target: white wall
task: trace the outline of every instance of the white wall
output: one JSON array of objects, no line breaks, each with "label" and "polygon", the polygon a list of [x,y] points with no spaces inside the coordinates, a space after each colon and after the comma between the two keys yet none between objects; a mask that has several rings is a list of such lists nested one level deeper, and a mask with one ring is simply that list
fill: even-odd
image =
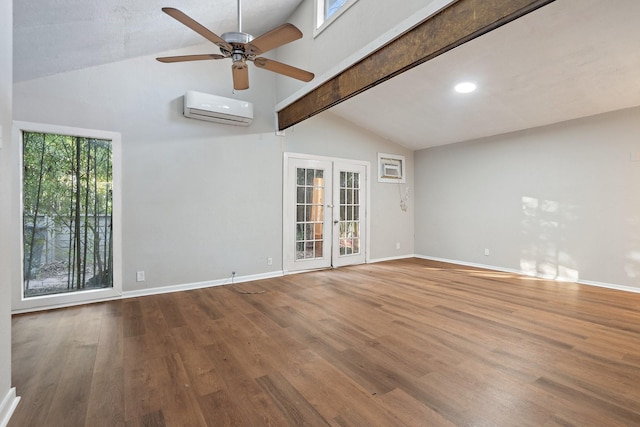
[{"label": "white wall", "polygon": [[[369,161],[371,165],[371,179],[370,183],[371,199],[370,213],[371,229],[371,248],[370,259],[377,260],[412,255],[414,248],[413,225],[414,212],[413,193],[414,180],[413,173],[413,152],[396,144],[391,143],[370,132],[356,127],[332,113],[325,112],[286,130],[285,150],[291,152]],[[407,165],[407,184],[378,183],[377,178],[377,152],[404,155]],[[404,194],[409,187],[409,200],[407,212],[402,211],[400,207],[400,196]],[[401,249],[396,249],[398,243]]]},{"label": "white wall", "polygon": [[[423,150],[415,153],[416,205],[416,253],[426,256],[493,266],[548,277],[599,283],[640,289],[640,108],[634,108],[505,135]],[[490,249],[490,256],[484,256],[484,248]]]},{"label": "white wall", "polygon": [[11,388],[11,307],[10,303],[11,285],[14,279],[10,259],[12,247],[9,243],[12,213],[15,207],[11,192],[12,172],[16,170],[16,166],[11,164],[11,152],[13,148],[11,141],[12,91],[12,0],[0,0],[0,136],[1,140],[0,157],[0,425],[7,421],[13,407],[17,402],[15,398],[15,390]]},{"label": "white wall", "polygon": [[283,77],[278,79],[278,101],[283,101],[295,92],[320,83],[353,63],[355,58],[360,59],[383,43],[389,41],[451,2],[451,0],[406,0],[400,3],[381,0],[360,0],[340,16],[319,34],[314,38],[314,0],[306,0],[297,8],[288,21],[297,26],[304,34],[304,38],[288,44],[277,50],[277,60],[314,72],[316,77],[311,83],[306,84],[290,78]]},{"label": "white wall", "polygon": [[[123,288],[124,292],[227,279],[234,270],[238,276],[263,275],[282,271],[282,172],[283,152],[288,151],[369,160],[375,165],[377,151],[405,154],[410,163],[412,154],[363,130],[327,116],[319,116],[287,132],[285,137],[275,135],[275,75],[250,67],[251,89],[232,94],[230,64],[224,61],[177,64],[160,64],[151,57],[144,57],[20,83],[14,85],[14,119],[120,132],[122,136],[123,176]],[[413,253],[412,211],[399,215],[397,188],[387,185],[373,188],[371,204],[377,207],[373,218],[372,259]],[[248,129],[187,119],[181,116],[181,96],[190,89],[253,101],[256,119]],[[12,241],[13,262],[19,272],[19,247]],[[135,282],[136,271],[145,270],[146,282]],[[199,51],[195,48],[167,54],[184,54]],[[401,242],[401,250],[395,250],[396,241]],[[267,258],[273,258],[273,265],[267,265]]]}]

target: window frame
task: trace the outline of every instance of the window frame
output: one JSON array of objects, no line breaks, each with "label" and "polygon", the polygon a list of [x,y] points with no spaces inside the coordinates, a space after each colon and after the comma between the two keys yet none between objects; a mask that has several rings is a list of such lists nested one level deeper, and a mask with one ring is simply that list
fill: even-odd
[{"label": "window frame", "polygon": [[314,17],[314,30],[313,34],[315,38],[316,37],[336,20],[345,12],[359,0],[348,0],[332,15],[326,19],[324,17],[324,12],[325,0],[315,0]]},{"label": "window frame", "polygon": [[12,309],[14,313],[62,307],[114,299],[122,296],[122,202],[122,176],[121,172],[122,158],[121,134],[116,132],[36,123],[13,121],[12,139],[16,142],[19,168],[19,174],[18,183],[20,194],[19,206],[20,230],[24,227],[22,215],[23,208],[23,132],[34,132],[74,136],[106,140],[110,140],[112,145],[112,176],[113,180],[112,193],[113,212],[112,216],[113,238],[113,288],[93,289],[70,293],[25,297],[23,287],[24,282],[23,259],[24,244],[22,230],[20,234],[20,280],[15,281],[17,287],[14,291]]}]

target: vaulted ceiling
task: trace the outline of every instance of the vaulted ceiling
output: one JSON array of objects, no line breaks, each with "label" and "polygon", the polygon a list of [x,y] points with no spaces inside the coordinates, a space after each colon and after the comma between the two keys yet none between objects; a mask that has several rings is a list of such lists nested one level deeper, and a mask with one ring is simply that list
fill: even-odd
[{"label": "vaulted ceiling", "polygon": [[[331,112],[409,148],[419,149],[516,131],[640,105],[640,1],[634,0],[558,0],[452,50],[331,108]],[[460,94],[454,91],[454,85],[462,80],[475,82],[478,88],[474,93]]]},{"label": "vaulted ceiling", "polygon": [[[413,150],[509,132],[640,105],[640,0],[557,0],[544,7],[452,50],[331,108],[330,112]],[[47,0],[32,2],[15,0],[14,5],[14,80],[18,82],[143,55],[154,54],[202,43],[202,38],[162,13],[160,7],[176,5],[157,0],[138,2],[119,0],[100,2],[81,0]],[[243,4],[243,31],[260,34],[286,21],[302,0],[246,0]],[[230,0],[183,0],[179,7],[219,34],[237,29],[236,1]],[[453,84],[463,80],[475,81],[479,87],[474,93],[463,95],[453,92]]]},{"label": "vaulted ceiling", "polygon": [[[32,1],[14,0],[14,81],[21,81],[126,59],[185,47],[202,43],[204,39],[164,14],[160,9],[165,6],[178,7],[219,35],[228,31],[237,31],[237,0],[182,0],[177,4],[163,0],[146,0],[142,1],[120,0],[99,1],[85,0],[46,0]],[[245,0],[242,4],[242,30],[255,35],[259,35],[285,22],[302,0]]]}]

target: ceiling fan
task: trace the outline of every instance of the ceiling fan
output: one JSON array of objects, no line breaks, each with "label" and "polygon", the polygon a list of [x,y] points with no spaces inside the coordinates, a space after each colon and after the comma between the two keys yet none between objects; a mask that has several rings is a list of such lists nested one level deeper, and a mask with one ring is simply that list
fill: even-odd
[{"label": "ceiling fan", "polygon": [[249,89],[249,82],[247,61],[253,62],[258,67],[306,82],[311,81],[314,77],[313,73],[270,59],[258,56],[283,45],[301,38],[303,35],[299,29],[290,23],[284,24],[258,37],[242,32],[241,19],[241,9],[240,0],[238,0],[238,31],[225,33],[220,37],[179,10],[171,7],[163,7],[162,11],[199,34],[219,47],[221,54],[204,54],[164,57],[157,58],[159,62],[167,63],[202,60],[215,60],[228,58],[232,59],[232,73],[234,89],[240,90]]}]

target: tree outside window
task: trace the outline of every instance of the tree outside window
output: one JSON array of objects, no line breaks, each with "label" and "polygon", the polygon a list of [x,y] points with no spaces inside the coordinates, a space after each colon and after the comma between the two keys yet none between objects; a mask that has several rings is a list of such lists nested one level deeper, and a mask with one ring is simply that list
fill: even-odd
[{"label": "tree outside window", "polygon": [[24,131],[23,136],[23,289],[25,297],[57,294],[92,289],[113,287],[113,208],[112,191],[113,187],[112,144],[110,140]]}]

